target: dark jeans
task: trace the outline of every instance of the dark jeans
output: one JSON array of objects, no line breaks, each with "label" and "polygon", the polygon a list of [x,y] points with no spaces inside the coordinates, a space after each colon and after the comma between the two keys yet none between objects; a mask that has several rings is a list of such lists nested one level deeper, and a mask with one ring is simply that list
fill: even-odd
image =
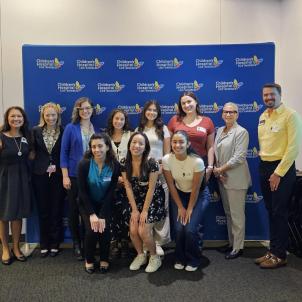
[{"label": "dark jeans", "polygon": [[83,235],[83,230],[81,230],[80,223],[80,216],[78,202],[78,191],[77,178],[75,177],[70,177],[71,183],[71,189],[67,191],[67,195],[69,204],[68,211],[68,216],[69,226],[71,234],[72,239],[75,244],[79,244]]},{"label": "dark jeans", "polygon": [[294,187],[296,178],[295,164],[293,164],[285,175],[281,179],[278,189],[272,192],[269,183],[269,178],[276,168],[280,161],[266,162],[268,161],[260,161],[259,170],[261,188],[266,208],[268,212],[269,220],[270,242],[270,249],[271,253],[280,258],[285,259],[286,257],[286,250],[288,246],[288,210]]},{"label": "dark jeans", "polygon": [[[177,220],[178,208],[175,202],[172,200],[172,216],[175,235],[175,239],[176,245],[175,252],[176,262],[186,265],[190,265],[195,267],[201,265],[201,254],[203,234],[204,216],[209,204],[210,196],[207,186],[202,192],[200,192],[191,216],[190,222],[184,226]],[[179,190],[177,190],[180,198],[184,207],[187,208],[190,196],[190,193],[185,193]]]},{"label": "dark jeans", "polygon": [[62,218],[65,193],[62,180],[62,175],[53,173],[49,178],[48,172],[42,175],[33,175],[33,185],[36,198],[38,212],[39,216],[40,238],[40,245],[41,249],[58,249],[63,237]]},{"label": "dark jeans", "polygon": [[109,257],[110,239],[110,233],[108,220],[106,218],[106,227],[103,233],[95,232],[91,229],[91,226],[89,216],[81,212],[81,216],[83,220],[85,227],[85,235],[84,244],[85,256],[86,262],[90,264],[95,262],[95,254],[97,241],[99,243],[100,259],[100,261],[104,261],[108,262]]}]

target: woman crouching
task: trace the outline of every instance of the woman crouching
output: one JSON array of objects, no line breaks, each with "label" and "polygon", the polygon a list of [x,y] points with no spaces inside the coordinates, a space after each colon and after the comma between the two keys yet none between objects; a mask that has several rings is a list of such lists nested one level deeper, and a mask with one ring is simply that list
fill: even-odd
[{"label": "woman crouching", "polygon": [[97,240],[99,241],[100,253],[100,259],[99,268],[101,273],[106,273],[109,268],[109,259],[110,236],[109,223],[111,215],[111,205],[119,174],[119,165],[113,152],[110,139],[106,133],[92,135],[89,142],[89,149],[79,164],[78,169],[79,203],[80,213],[85,225],[85,271],[90,274],[94,273],[95,269],[95,253]]}]

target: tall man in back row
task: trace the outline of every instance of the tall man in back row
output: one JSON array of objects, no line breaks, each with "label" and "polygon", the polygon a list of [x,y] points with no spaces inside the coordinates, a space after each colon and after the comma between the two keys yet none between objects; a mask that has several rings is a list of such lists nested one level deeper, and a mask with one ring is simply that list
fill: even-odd
[{"label": "tall man in back row", "polygon": [[281,86],[276,83],[263,85],[263,99],[266,109],[261,115],[259,119],[258,130],[258,136],[260,149],[259,154],[261,158],[259,168],[261,188],[269,218],[270,240],[270,248],[265,255],[254,261],[262,268],[277,268],[287,264],[286,256],[286,252],[288,245],[288,209],[295,183],[296,178],[295,161],[298,155],[299,149],[299,143],[301,139],[301,129],[302,125],[300,116],[292,109],[284,105],[281,101]]}]

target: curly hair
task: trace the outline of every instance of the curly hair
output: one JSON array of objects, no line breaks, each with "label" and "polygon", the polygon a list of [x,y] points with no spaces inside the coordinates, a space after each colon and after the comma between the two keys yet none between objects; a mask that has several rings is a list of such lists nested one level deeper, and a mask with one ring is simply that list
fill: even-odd
[{"label": "curly hair", "polygon": [[114,167],[114,162],[117,161],[114,151],[113,151],[111,142],[110,138],[106,133],[102,132],[103,133],[94,133],[91,137],[89,141],[89,149],[85,152],[84,157],[86,159],[94,158],[93,157],[91,146],[93,140],[102,139],[107,147],[108,147],[108,151],[106,153],[106,157],[105,162],[112,170]]},{"label": "curly hair", "polygon": [[122,113],[124,115],[125,119],[125,123],[122,130],[125,132],[127,131],[131,131],[131,130],[127,113],[122,109],[118,108],[113,110],[112,110],[109,116],[107,123],[107,127],[106,131],[109,136],[112,137],[114,133],[113,120],[114,116],[118,113]]},{"label": "curly hair", "polygon": [[82,103],[87,102],[89,103],[91,107],[93,107],[93,103],[91,99],[87,97],[83,97],[79,98],[75,101],[72,113],[71,121],[74,125],[75,124],[79,123],[81,119],[79,115],[79,108],[80,108]]}]

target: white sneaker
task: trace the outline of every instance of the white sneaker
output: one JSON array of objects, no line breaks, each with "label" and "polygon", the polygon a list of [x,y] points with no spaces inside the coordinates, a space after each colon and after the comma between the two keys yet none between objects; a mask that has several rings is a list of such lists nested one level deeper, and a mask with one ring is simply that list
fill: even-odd
[{"label": "white sneaker", "polygon": [[161,256],[155,255],[151,255],[149,259],[149,261],[148,265],[145,270],[145,272],[150,273],[154,272],[158,270],[162,263],[160,257]]},{"label": "white sneaker", "polygon": [[146,264],[147,260],[147,258],[145,254],[143,253],[138,255],[137,255],[133,261],[132,262],[129,268],[130,270],[135,271],[135,270],[139,270],[142,265]]},{"label": "white sneaker", "polygon": [[189,272],[193,272],[197,270],[198,268],[198,266],[194,267],[194,266],[187,265],[185,268],[185,270]]},{"label": "white sneaker", "polygon": [[164,256],[165,253],[164,252],[163,248],[158,244],[156,244],[156,254],[159,256]]},{"label": "white sneaker", "polygon": [[184,269],[185,266],[183,264],[179,263],[175,263],[174,266],[174,267],[176,270],[180,270]]}]

